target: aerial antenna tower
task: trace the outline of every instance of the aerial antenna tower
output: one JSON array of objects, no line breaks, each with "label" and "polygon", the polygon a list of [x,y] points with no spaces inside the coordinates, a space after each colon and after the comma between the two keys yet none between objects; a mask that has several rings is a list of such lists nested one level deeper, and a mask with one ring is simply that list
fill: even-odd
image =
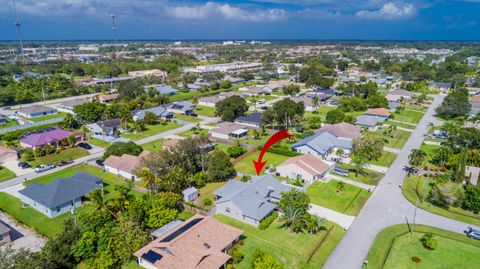
[{"label": "aerial antenna tower", "polygon": [[17,1],[13,0],[14,16],[15,14],[16,20],[15,24],[17,29],[17,34],[20,46],[20,49],[22,61],[26,60],[25,59],[24,57],[23,44],[21,32],[21,25],[18,14],[17,15],[16,2]]},{"label": "aerial antenna tower", "polygon": [[114,39],[115,54],[116,60],[118,63],[117,52],[117,31],[116,18],[116,14],[113,13],[110,15],[112,19],[112,28]]}]

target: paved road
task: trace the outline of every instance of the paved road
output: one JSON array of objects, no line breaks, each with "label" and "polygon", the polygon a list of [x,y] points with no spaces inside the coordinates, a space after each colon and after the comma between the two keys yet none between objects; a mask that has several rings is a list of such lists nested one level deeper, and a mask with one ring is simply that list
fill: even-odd
[{"label": "paved road", "polygon": [[[33,172],[8,180],[9,181],[0,182],[0,190],[5,189],[35,178],[62,170],[69,167],[101,158],[103,155],[105,150],[101,148],[96,147],[96,150],[89,155],[75,160],[72,164],[66,166],[60,167],[47,171],[40,173],[40,174]],[[189,124],[176,129],[164,132],[142,139],[135,141],[138,144],[143,144],[168,137],[191,129],[195,124],[190,122]],[[200,117],[203,121],[199,124],[206,124],[219,121],[219,118]]]},{"label": "paved road", "polygon": [[[406,173],[403,169],[408,163],[408,156],[411,150],[420,147],[423,140],[423,134],[427,132],[427,126],[429,122],[436,122],[433,116],[435,108],[441,104],[444,96],[435,96],[434,101],[398,155],[396,159],[360,213],[354,221],[349,230],[330,257],[323,268],[348,269],[361,267],[376,236],[383,229],[394,224],[405,223],[407,218],[411,222],[413,218],[414,206],[403,195],[399,186],[403,183]],[[416,223],[433,226],[455,232],[462,233],[465,228],[472,225],[453,220],[418,209],[416,219]]]}]

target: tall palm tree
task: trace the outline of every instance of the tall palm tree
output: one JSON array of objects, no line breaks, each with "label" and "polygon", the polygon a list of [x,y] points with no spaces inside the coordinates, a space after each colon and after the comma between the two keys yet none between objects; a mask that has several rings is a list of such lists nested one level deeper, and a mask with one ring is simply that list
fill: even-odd
[{"label": "tall palm tree", "polygon": [[301,215],[299,210],[294,208],[291,204],[289,206],[285,208],[283,217],[282,217],[285,223],[284,224],[285,226],[290,228],[293,232],[299,232],[296,230],[299,226],[298,223],[302,220]]},{"label": "tall palm tree", "polygon": [[408,158],[409,158],[409,164],[413,166],[418,166],[422,164],[425,159],[427,155],[426,154],[423,150],[419,149],[412,149],[412,150]]},{"label": "tall palm tree", "polygon": [[319,100],[317,95],[314,95],[312,98],[312,104],[314,107],[314,108],[316,112],[319,102]]},{"label": "tall palm tree", "polygon": [[156,182],[155,176],[154,175],[148,168],[144,167],[143,167],[139,173],[139,175],[138,176],[143,179],[144,183],[143,186],[149,190],[150,196],[150,201],[152,198],[152,193],[155,188]]},{"label": "tall palm tree", "polygon": [[128,128],[128,123],[132,118],[132,116],[130,112],[127,108],[123,108],[121,111],[121,123],[122,123],[125,130]]}]

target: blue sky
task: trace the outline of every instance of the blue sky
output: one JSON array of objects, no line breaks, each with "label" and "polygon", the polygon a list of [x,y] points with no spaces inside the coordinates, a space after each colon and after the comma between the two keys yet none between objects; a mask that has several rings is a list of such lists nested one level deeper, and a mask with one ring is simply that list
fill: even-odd
[{"label": "blue sky", "polygon": [[[284,0],[210,1],[190,0],[184,1],[159,0],[17,0],[17,12],[20,17],[24,39],[112,39],[110,13],[117,13],[118,39],[371,39],[446,40],[480,40],[480,0],[437,1],[417,0],[388,1],[376,0],[350,0],[346,1],[324,0],[304,0],[290,1]],[[12,0],[0,0],[0,40],[16,39],[15,21]]]}]

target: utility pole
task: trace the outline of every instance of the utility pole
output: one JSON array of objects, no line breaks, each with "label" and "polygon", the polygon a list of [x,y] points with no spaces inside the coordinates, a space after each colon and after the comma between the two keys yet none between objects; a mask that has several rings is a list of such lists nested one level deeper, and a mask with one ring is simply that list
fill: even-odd
[{"label": "utility pole", "polygon": [[412,228],[411,233],[415,232],[414,231],[414,228],[415,224],[416,216],[418,205],[419,199],[417,195],[416,205],[415,206],[413,220],[412,224]]}]

